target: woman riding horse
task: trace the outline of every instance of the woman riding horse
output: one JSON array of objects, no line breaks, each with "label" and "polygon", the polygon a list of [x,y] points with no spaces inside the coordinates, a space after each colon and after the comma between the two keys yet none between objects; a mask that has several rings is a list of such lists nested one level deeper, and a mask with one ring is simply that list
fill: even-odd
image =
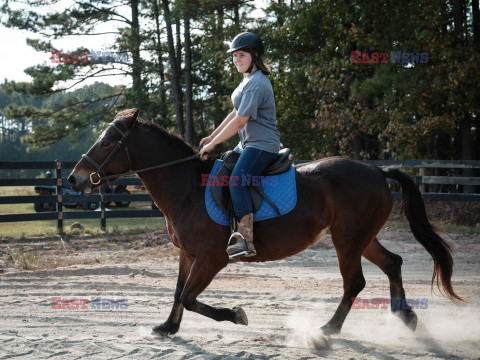
[{"label": "woman riding horse", "polygon": [[[389,277],[391,297],[406,300],[401,273],[402,257],[389,251],[379,243],[377,235],[392,211],[393,201],[386,179],[396,179],[402,186],[405,213],[413,235],[432,257],[434,269],[432,283],[436,279],[447,297],[455,301],[462,299],[454,292],[452,280],[453,260],[451,246],[438,235],[428,220],[421,194],[409,175],[395,168],[383,169],[346,158],[333,157],[294,165],[297,190],[297,204],[293,210],[284,215],[255,223],[256,256],[239,258],[243,262],[261,262],[279,260],[303,251],[315,243],[325,228],[329,227],[343,280],[343,295],[334,316],[312,336],[314,340],[339,333],[356,297],[365,286],[361,257],[365,258],[377,266]],[[192,147],[181,138],[151,122],[138,120],[139,109],[130,109],[119,112],[110,125],[74,168],[68,179],[74,191],[88,193],[109,181],[134,173],[138,175],[166,219],[166,227],[173,243],[180,249],[179,272],[172,310],[166,322],[154,327],[154,332],[165,335],[176,333],[179,329],[184,309],[198,313],[218,321],[230,321],[237,324],[248,324],[248,318],[241,307],[225,308],[210,306],[198,300],[198,296],[204,291],[219,272],[229,264],[229,258],[224,250],[229,232],[228,227],[216,223],[210,218],[205,205],[205,186],[201,185],[202,175],[211,173],[215,159],[201,160]],[[400,318],[409,329],[416,330],[417,316],[409,306],[399,308],[391,308],[392,313]]]},{"label": "woman riding horse", "polygon": [[233,52],[233,60],[239,72],[244,74],[243,80],[233,93],[232,98],[234,109],[211,135],[201,140],[201,155],[207,154],[221,143],[238,133],[241,140],[234,150],[241,154],[231,174],[229,186],[235,218],[238,223],[238,231],[232,232],[227,250],[230,259],[242,256],[249,257],[257,254],[253,242],[253,208],[247,188],[248,184],[244,180],[261,174],[265,169],[278,155],[280,144],[280,135],[276,125],[276,117],[274,96],[272,86],[268,77],[270,73],[260,57],[264,52],[263,42],[259,36],[245,31],[235,37],[228,52]]}]

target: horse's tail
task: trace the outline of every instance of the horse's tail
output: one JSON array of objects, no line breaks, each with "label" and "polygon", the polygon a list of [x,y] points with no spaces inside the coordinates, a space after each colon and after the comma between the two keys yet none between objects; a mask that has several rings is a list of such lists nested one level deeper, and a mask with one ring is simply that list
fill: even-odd
[{"label": "horse's tail", "polygon": [[445,296],[454,302],[464,300],[454,292],[451,282],[453,262],[451,245],[443,239],[437,234],[438,230],[429,222],[426,213],[424,202],[420,192],[415,184],[412,180],[409,175],[397,169],[384,170],[385,177],[396,180],[402,185],[403,197],[402,209],[405,213],[410,225],[411,231],[416,239],[428,252],[432,256],[434,263],[434,268],[431,285],[433,289],[433,284],[436,278],[438,289],[440,290],[439,277],[441,281]]}]

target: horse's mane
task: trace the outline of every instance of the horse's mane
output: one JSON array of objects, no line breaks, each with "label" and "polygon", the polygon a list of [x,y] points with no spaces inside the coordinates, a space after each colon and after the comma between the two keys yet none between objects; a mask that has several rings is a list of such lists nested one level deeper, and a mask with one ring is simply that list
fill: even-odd
[{"label": "horse's mane", "polygon": [[[180,136],[176,134],[170,132],[163,127],[151,121],[142,118],[138,118],[138,125],[156,134],[163,139],[165,139],[174,146],[178,146],[180,152],[182,152],[182,156],[186,157],[195,154],[196,150],[189,144]],[[205,174],[210,173],[214,165],[216,159],[219,159],[223,154],[212,154],[206,160],[202,161],[197,161],[195,167],[197,174]],[[199,179],[192,179],[192,184],[191,189],[199,187],[195,181]]]},{"label": "horse's mane", "polygon": [[[153,132],[158,135],[163,139],[167,139],[173,146],[177,145],[180,150],[183,154],[181,155],[186,157],[195,154],[196,150],[189,144],[180,136],[176,134],[170,132],[163,127],[151,121],[142,118],[138,118],[138,125],[147,129]],[[211,154],[207,160],[198,162],[197,165],[197,171],[199,174],[210,173],[216,159],[219,159],[223,154]]]},{"label": "horse's mane", "polygon": [[154,132],[164,138],[171,143],[177,145],[188,154],[195,154],[195,149],[189,144],[180,136],[176,134],[170,132],[161,126],[151,121],[144,119],[138,118],[138,124],[143,127]]}]

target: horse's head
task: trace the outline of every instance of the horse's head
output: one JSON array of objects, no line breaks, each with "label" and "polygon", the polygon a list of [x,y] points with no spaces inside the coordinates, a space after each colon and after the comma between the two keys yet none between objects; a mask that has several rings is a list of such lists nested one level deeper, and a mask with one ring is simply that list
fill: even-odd
[{"label": "horse's head", "polygon": [[101,177],[127,172],[131,170],[131,160],[127,145],[129,136],[133,129],[137,121],[139,109],[129,109],[118,113],[114,120],[77,164],[67,179],[74,191],[89,193],[95,188],[103,185],[106,181]]}]

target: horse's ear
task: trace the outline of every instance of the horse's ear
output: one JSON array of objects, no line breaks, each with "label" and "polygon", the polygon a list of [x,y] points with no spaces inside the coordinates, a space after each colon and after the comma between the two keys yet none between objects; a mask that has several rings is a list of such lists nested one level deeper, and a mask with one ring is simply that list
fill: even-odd
[{"label": "horse's ear", "polygon": [[136,122],[138,119],[139,112],[140,110],[136,108],[131,110],[134,110],[133,118],[133,122]]},{"label": "horse's ear", "polygon": [[125,110],[125,124],[127,128],[132,128],[135,123],[137,122],[140,110],[136,108],[132,108],[134,109]]}]

